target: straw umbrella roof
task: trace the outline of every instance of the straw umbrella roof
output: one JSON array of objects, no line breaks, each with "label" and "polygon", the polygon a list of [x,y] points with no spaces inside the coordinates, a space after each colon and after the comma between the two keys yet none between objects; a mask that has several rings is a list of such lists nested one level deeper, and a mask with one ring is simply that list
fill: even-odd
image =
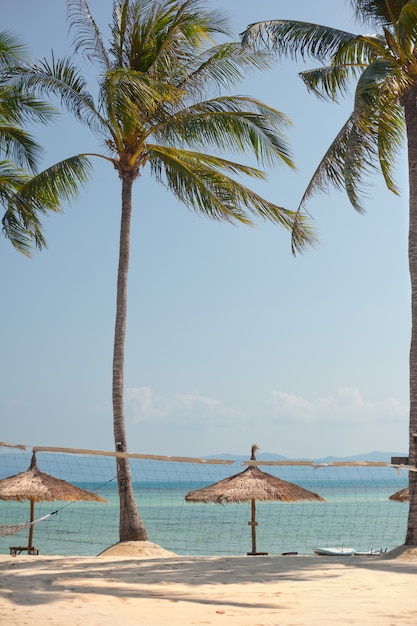
[{"label": "straw umbrella roof", "polygon": [[34,517],[34,510],[35,502],[46,501],[78,501],[82,500],[86,501],[107,502],[107,500],[96,494],[77,487],[64,480],[56,478],[51,475],[41,472],[37,466],[35,452],[33,452],[31,462],[28,470],[1,480],[0,481],[0,499],[7,500],[21,501],[26,500],[30,500],[30,516],[28,546],[10,547],[11,554],[15,554],[19,553],[23,550],[27,550],[29,554],[38,554],[39,551],[33,547]]},{"label": "straw umbrella roof", "polygon": [[390,500],[401,502],[404,502],[409,500],[409,488],[407,487],[396,492],[389,497]]},{"label": "straw umbrella roof", "polygon": [[[294,502],[303,500],[326,501],[320,495],[294,484],[281,479],[261,470],[256,466],[252,465],[243,471],[232,476],[221,480],[213,484],[197,490],[191,491],[185,496],[186,501],[193,502],[214,502],[219,504],[247,502],[253,499],[261,501],[275,501]],[[252,460],[255,460],[255,453],[258,446],[252,446]]]},{"label": "straw umbrella roof", "polygon": [[106,502],[108,501],[96,494],[77,487],[64,480],[56,478],[51,475],[41,472],[37,466],[35,453],[33,453],[31,463],[27,470],[18,474],[0,480],[0,499],[20,501],[29,500],[34,502],[59,500],[62,501],[78,501],[83,500],[101,502]]},{"label": "straw umbrella roof", "polygon": [[280,501],[291,502],[305,500],[325,501],[322,497],[316,493],[307,490],[297,485],[278,478],[261,470],[255,466],[250,466],[244,471],[219,481],[212,485],[197,490],[191,491],[185,496],[186,501],[193,502],[214,502],[220,504],[246,502],[253,499],[261,501]]},{"label": "straw umbrella roof", "polygon": [[[250,465],[246,470],[221,480],[213,484],[197,490],[190,491],[185,497],[186,502],[198,502],[203,503],[212,502],[220,504],[231,503],[251,502],[251,521],[247,523],[252,527],[252,551],[246,554],[250,555],[266,555],[266,552],[257,552],[256,543],[256,528],[259,524],[256,520],[256,501],[270,501],[297,502],[303,500],[320,501],[324,502],[326,500],[318,494],[307,490],[295,484],[283,480],[259,469],[256,465]],[[255,454],[259,447],[253,444],[252,449],[251,460],[256,461]]]}]

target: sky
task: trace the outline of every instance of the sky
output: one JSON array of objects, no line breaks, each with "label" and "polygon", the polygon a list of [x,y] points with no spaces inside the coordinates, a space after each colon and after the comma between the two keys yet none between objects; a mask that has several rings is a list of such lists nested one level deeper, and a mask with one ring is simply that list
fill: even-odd
[{"label": "sky", "polygon": [[[398,198],[386,190],[379,176],[370,177],[364,216],[355,212],[344,194],[331,190],[310,200],[308,207],[320,238],[319,245],[293,258],[289,233],[276,225],[259,221],[254,228],[210,221],[189,211],[145,173],[135,185],[129,284],[125,379],[128,450],[135,453],[196,457],[223,453],[246,454],[254,442],[262,451],[299,459],[354,455],[377,450],[403,452],[408,450],[408,356],[410,336],[410,292],[407,259],[408,202],[406,157],[401,154],[396,177],[402,193]],[[120,206],[120,181],[111,166],[96,160],[93,180],[64,213],[44,218],[48,248],[29,259],[17,253],[4,237],[0,238],[2,305],[0,311],[1,370],[0,375],[1,441],[16,444],[113,450],[111,388]],[[285,113],[294,124],[286,131],[297,168],[294,172],[284,166],[268,171],[267,183],[243,181],[271,201],[294,210],[318,162],[352,109],[349,98],[339,104],[327,104],[308,94],[297,72],[308,67],[286,59],[267,71],[250,75],[233,92],[255,97]],[[296,19],[315,22],[359,33],[365,28],[354,22],[350,5],[342,0],[295,0],[286,4],[273,0],[206,0],[209,7],[227,12],[236,38],[250,23],[266,19]],[[70,55],[72,38],[67,32],[65,0],[12,0],[2,8],[2,28],[12,31],[26,44],[34,58]],[[31,129],[44,148],[43,167],[80,152],[99,151],[99,143],[90,131],[64,113],[53,125]],[[112,0],[90,0],[90,9],[108,39],[106,28],[111,19]]]}]

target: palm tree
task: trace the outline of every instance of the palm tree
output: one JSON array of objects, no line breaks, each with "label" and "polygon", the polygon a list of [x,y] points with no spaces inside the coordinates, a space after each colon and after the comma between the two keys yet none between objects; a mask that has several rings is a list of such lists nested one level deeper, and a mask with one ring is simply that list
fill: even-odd
[{"label": "palm tree", "polygon": [[346,95],[350,79],[356,82],[353,111],[328,149],[314,173],[302,197],[297,213],[302,216],[307,200],[314,194],[328,189],[329,185],[339,189],[345,189],[352,205],[358,211],[362,211],[360,197],[365,177],[377,168],[381,171],[388,189],[398,194],[393,174],[399,150],[406,138],[408,153],[409,192],[409,267],[411,282],[412,316],[412,329],[409,366],[410,378],[409,465],[415,471],[409,471],[410,505],[405,545],[417,545],[417,394],[417,106],[417,0],[349,0],[355,15],[361,22],[379,30],[377,34],[359,35],[316,24],[284,20],[272,20],[251,24],[242,35],[242,43],[256,48],[271,47],[278,55],[304,59],[310,58],[321,63],[318,68],[305,71],[300,74],[309,91],[326,100],[335,101],[341,95]]},{"label": "palm tree", "polygon": [[[239,42],[214,43],[214,35],[224,38],[228,33],[227,22],[221,14],[205,11],[198,0],[114,0],[108,48],[85,0],[68,0],[68,20],[74,35],[75,52],[81,51],[87,62],[96,63],[99,71],[97,105],[80,72],[68,59],[43,61],[21,76],[21,85],[56,94],[65,106],[94,131],[103,143],[104,151],[94,156],[107,160],[120,178],[122,192],[116,315],[113,360],[113,414],[117,469],[120,504],[120,541],[147,540],[147,534],[135,503],[128,458],[124,408],[124,353],[126,326],[127,292],[133,184],[146,166],[157,182],[162,183],[187,207],[212,219],[251,224],[251,214],[292,229],[295,214],[267,201],[236,180],[242,174],[257,179],[265,178],[261,170],[219,156],[222,151],[242,153],[249,151],[262,164],[284,163],[292,168],[291,156],[282,129],[289,122],[281,113],[253,98],[219,94],[243,78],[247,70],[265,68],[270,62],[270,55],[243,50]],[[296,245],[303,246],[312,235],[302,223],[296,238]],[[213,153],[202,151],[206,146],[213,146]]]},{"label": "palm tree", "polygon": [[24,128],[25,123],[33,121],[48,122],[55,116],[55,109],[48,103],[37,99],[29,92],[18,87],[13,80],[14,73],[26,59],[25,47],[8,31],[0,31],[0,158],[0,188],[0,204],[6,209],[2,219],[3,233],[20,252],[30,256],[33,244],[40,249],[46,246],[40,216],[50,211],[58,212],[62,201],[68,201],[77,194],[78,186],[87,181],[91,167],[86,157],[80,157],[59,163],[40,173],[36,173],[41,149],[34,139]]}]

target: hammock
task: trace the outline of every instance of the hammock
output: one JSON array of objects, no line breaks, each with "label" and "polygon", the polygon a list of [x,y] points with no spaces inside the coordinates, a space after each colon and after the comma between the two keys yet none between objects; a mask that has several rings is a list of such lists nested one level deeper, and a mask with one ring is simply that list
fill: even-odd
[{"label": "hammock", "polygon": [[10,525],[0,524],[0,537],[4,537],[10,535],[18,533],[23,530],[37,523],[45,520],[53,515],[58,513],[58,510],[41,517],[36,520],[22,524]]}]

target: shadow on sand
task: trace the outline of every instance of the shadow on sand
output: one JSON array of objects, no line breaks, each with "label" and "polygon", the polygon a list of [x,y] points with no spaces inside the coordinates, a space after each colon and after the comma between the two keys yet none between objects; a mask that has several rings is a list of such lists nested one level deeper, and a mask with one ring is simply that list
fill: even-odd
[{"label": "shadow on sand", "polygon": [[[242,585],[242,600],[233,604],[245,608],[244,588],[245,584],[276,582],[278,591],[280,581],[307,582],[325,578],[342,577],[347,568],[405,573],[415,576],[417,572],[417,558],[406,560],[387,555],[387,557],[324,557],[296,556],[188,557],[150,558],[143,559],[132,557],[51,557],[44,556],[0,557],[0,574],[2,582],[0,596],[19,606],[31,606],[56,602],[73,594],[80,598],[83,594],[90,594],[123,598],[134,598],[159,596],[161,600],[200,602],[216,604],[217,600],[207,600],[194,595],[200,586],[221,585]],[[190,586],[190,595],[176,589],[175,584]],[[269,603],[257,605],[269,608]]]}]

